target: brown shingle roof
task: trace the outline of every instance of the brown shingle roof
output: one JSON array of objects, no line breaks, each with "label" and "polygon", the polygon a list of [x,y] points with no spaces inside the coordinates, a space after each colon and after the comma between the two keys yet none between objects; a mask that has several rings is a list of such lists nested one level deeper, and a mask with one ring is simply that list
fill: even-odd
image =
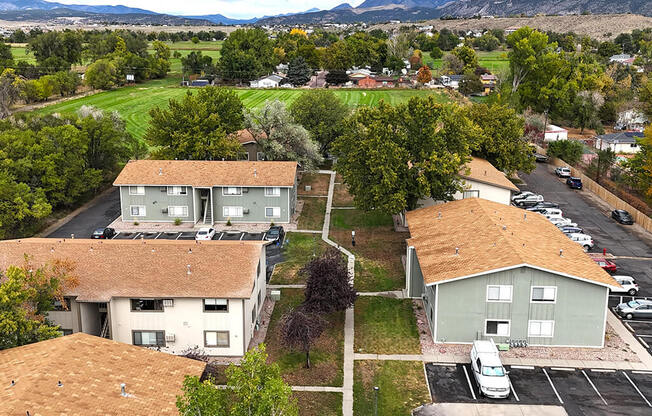
[{"label": "brown shingle roof", "polygon": [[[481,274],[500,269],[523,265],[538,268],[604,285],[618,286],[617,282],[584,253],[580,245],[572,241],[542,215],[480,198],[469,198],[407,212],[407,220],[411,237],[408,241],[408,246],[414,246],[426,284],[435,284],[455,279]],[[454,252],[459,247],[459,254]]]},{"label": "brown shingle roof", "polygon": [[200,187],[222,186],[277,186],[290,187],[294,185],[297,167],[297,162],[275,161],[258,162],[254,161],[193,161],[165,160],[138,160],[128,162],[116,179],[113,185],[182,185]]},{"label": "brown shingle roof", "polygon": [[519,190],[512,182],[508,180],[504,173],[495,168],[491,163],[484,159],[476,157],[472,157],[472,160],[466,164],[464,168],[459,173],[462,178],[484,183],[515,191]]},{"label": "brown shingle roof", "polygon": [[[233,135],[241,144],[245,144],[252,143],[256,141],[252,133],[247,129],[242,129],[233,134]],[[266,133],[263,132],[261,133],[262,137],[266,137]]]},{"label": "brown shingle roof", "polygon": [[[193,297],[250,298],[263,246],[263,241],[208,241],[202,242],[171,240],[156,240],[136,241],[132,240],[48,239],[31,239],[0,241],[0,270],[6,270],[10,265],[23,266],[25,254],[30,256],[30,266],[38,267],[55,259],[74,261],[75,273],[79,276],[80,284],[65,295],[76,296],[78,301],[107,302],[113,297]],[[187,274],[189,264],[191,273]]]},{"label": "brown shingle roof", "polygon": [[[78,416],[99,415],[124,416],[179,415],[175,404],[176,395],[180,395],[185,375],[201,376],[205,367],[205,363],[81,333],[76,334],[0,351],[0,379],[3,386],[0,390],[0,415],[24,416],[28,410],[32,416],[61,415]],[[127,398],[121,395],[120,383],[126,383]],[[15,381],[15,385],[10,387],[11,380]],[[63,386],[56,385],[60,380]]]}]

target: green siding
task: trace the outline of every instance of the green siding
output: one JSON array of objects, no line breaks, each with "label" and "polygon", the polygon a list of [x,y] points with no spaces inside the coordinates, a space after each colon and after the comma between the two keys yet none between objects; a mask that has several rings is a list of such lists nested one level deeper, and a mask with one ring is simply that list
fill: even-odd
[{"label": "green siding", "polygon": [[[227,196],[222,194],[222,187],[213,187],[213,204],[214,218],[215,222],[226,222],[228,218],[223,215],[223,206],[241,206],[245,209],[249,209],[249,213],[238,218],[234,217],[230,218],[232,223],[244,222],[242,223],[261,222],[288,223],[291,216],[291,212],[287,202],[293,200],[288,198],[291,188],[280,188],[280,196],[276,197],[269,197],[265,196],[265,187],[252,187],[246,188],[248,192],[242,192],[242,195],[236,196]],[[265,217],[265,207],[280,207],[280,218],[269,218]]]},{"label": "green siding", "polygon": [[[437,309],[437,327],[436,342],[471,342],[476,339],[487,339],[492,338],[497,342],[504,342],[508,339],[517,340],[526,340],[533,345],[564,345],[601,347],[604,337],[604,326],[607,289],[598,285],[569,278],[527,267],[519,268],[440,284]],[[528,337],[528,320],[555,320],[554,334],[553,338]],[[557,297],[555,304],[530,303],[531,286],[557,286]],[[508,303],[486,302],[487,285],[513,285],[512,301]],[[503,319],[511,321],[509,337],[484,336],[485,319]]]},{"label": "green siding", "polygon": [[407,252],[407,262],[409,267],[407,278],[409,279],[409,291],[408,296],[412,298],[420,298],[424,292],[424,284],[423,275],[419,263],[417,259],[416,252],[413,247],[408,247]]},{"label": "green siding", "polygon": [[[176,219],[161,211],[169,206],[188,206],[188,216],[180,219],[185,222],[193,222],[193,213],[194,209],[193,202],[193,191],[191,187],[187,187],[187,195],[167,195],[167,187],[163,186],[145,186],[145,195],[130,195],[128,186],[120,186],[121,200],[121,212],[123,221],[156,222],[172,222]],[[146,206],[146,216],[142,217],[131,217],[130,206],[137,205]]]}]

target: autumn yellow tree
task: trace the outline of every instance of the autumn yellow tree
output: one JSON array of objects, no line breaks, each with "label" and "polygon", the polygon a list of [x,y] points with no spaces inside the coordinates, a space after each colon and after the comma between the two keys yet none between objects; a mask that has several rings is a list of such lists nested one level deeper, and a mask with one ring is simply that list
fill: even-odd
[{"label": "autumn yellow tree", "polygon": [[290,35],[298,35],[302,36],[306,38],[308,37],[306,31],[303,30],[298,28],[294,28],[290,31]]}]

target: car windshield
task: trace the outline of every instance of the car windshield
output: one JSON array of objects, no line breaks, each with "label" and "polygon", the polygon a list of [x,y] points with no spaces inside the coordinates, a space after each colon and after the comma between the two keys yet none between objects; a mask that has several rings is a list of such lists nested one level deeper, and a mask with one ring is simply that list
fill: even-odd
[{"label": "car windshield", "polygon": [[96,234],[103,234],[104,230],[105,229],[98,229],[93,232]]},{"label": "car windshield", "polygon": [[503,376],[505,375],[504,368],[501,366],[483,366],[482,369],[482,375],[487,376]]},{"label": "car windshield", "polygon": [[268,231],[268,235],[275,235],[279,234],[279,231],[277,229],[273,229]]},{"label": "car windshield", "polygon": [[634,300],[629,302],[628,301],[627,305],[632,308],[634,308],[640,305],[641,304],[637,301]]},{"label": "car windshield", "polygon": [[200,231],[199,230],[198,235],[206,235],[209,233],[206,231]]}]

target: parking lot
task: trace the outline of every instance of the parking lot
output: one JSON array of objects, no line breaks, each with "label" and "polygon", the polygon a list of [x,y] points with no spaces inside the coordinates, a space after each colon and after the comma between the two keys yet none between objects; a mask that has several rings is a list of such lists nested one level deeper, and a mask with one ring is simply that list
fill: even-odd
[{"label": "parking lot", "polygon": [[[158,239],[171,240],[194,240],[197,233],[196,231],[188,231],[184,232],[119,232],[111,239],[129,239],[133,240],[137,239],[152,240]],[[265,233],[252,233],[237,231],[217,232],[211,240],[229,240],[233,241],[244,240],[263,240],[265,236]]]},{"label": "parking lot", "polygon": [[510,379],[512,391],[508,399],[497,400],[478,396],[478,388],[469,364],[436,364],[430,363],[425,366],[429,386],[434,402],[523,404],[534,405],[554,405],[563,406],[569,416],[608,415],[652,415],[652,372],[544,367],[518,366],[506,366]]}]

